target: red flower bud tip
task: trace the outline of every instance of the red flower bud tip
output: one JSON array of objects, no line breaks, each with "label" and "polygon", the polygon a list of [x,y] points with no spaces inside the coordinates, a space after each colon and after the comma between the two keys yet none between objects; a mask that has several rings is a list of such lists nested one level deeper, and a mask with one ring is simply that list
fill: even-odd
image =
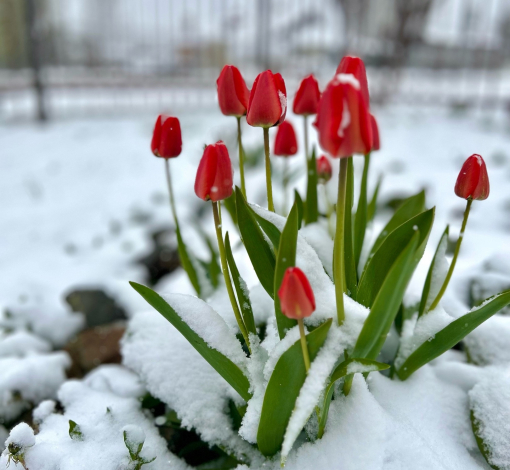
[{"label": "red flower bud tip", "polygon": [[216,143],[206,146],[197,171],[196,179],[194,188],[197,196],[206,201],[210,200],[214,202],[228,198],[233,193],[233,173],[231,161],[228,152],[227,148],[221,140]]},{"label": "red flower bud tip", "polygon": [[332,168],[328,158],[324,155],[317,160],[317,173],[319,181],[323,183],[327,183],[331,179],[332,175]]},{"label": "red flower bud tip", "polygon": [[488,198],[490,190],[489,181],[485,162],[481,156],[477,154],[472,154],[464,163],[457,179],[455,187],[455,194],[464,199],[484,200]]},{"label": "red flower bud tip", "polygon": [[165,158],[174,158],[180,155],[182,148],[182,142],[180,124],[178,118],[165,115],[159,115],[156,121],[153,133],[153,137],[151,143],[151,150],[155,156]]},{"label": "red flower bud tip", "polygon": [[365,101],[367,108],[369,108],[369,97],[368,84],[365,66],[363,61],[359,57],[346,56],[342,58],[342,59],[336,71],[337,74],[352,74],[358,81],[360,85],[360,89],[363,97]]},{"label": "red flower bud tip", "polygon": [[312,115],[317,113],[318,105],[321,96],[318,83],[316,79],[313,75],[310,75],[303,79],[296,94],[293,105],[293,113],[300,115]]},{"label": "red flower bud tip", "polygon": [[285,84],[283,78],[279,73],[273,74],[270,69],[259,74],[256,78],[250,94],[246,120],[250,126],[268,128],[281,124],[285,119],[287,107],[287,100]]},{"label": "red flower bud tip", "polygon": [[379,150],[380,148],[380,142],[378,126],[377,122],[375,118],[371,113],[370,116],[372,131],[372,137],[373,139],[372,150]]},{"label": "red flower bud tip", "polygon": [[245,115],[247,111],[250,93],[240,72],[235,66],[229,65],[225,65],[220,74],[217,80],[218,101],[222,113],[227,116],[234,116],[239,117]]},{"label": "red flower bud tip", "polygon": [[317,117],[313,125],[318,129],[320,146],[333,157],[349,157],[355,153],[366,154],[372,149],[372,128],[369,111],[361,92],[359,81],[351,74],[338,74],[330,81],[321,97]]},{"label": "red flower bud tip", "polygon": [[282,156],[286,157],[291,156],[296,154],[298,150],[297,140],[294,128],[290,122],[284,121],[278,128],[276,135],[274,149],[274,154],[278,156]]},{"label": "red flower bud tip", "polygon": [[282,313],[289,318],[298,320],[310,316],[316,308],[314,294],[306,275],[298,267],[289,267],[285,272],[281,286],[278,292]]}]

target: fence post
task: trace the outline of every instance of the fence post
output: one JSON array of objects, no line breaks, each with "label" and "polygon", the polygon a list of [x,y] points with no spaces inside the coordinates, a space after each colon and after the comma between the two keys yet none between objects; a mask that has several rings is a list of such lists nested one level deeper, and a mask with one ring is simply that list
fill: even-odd
[{"label": "fence post", "polygon": [[47,115],[45,107],[44,90],[44,85],[41,76],[41,45],[40,30],[38,26],[38,19],[36,5],[37,0],[26,0],[25,4],[26,8],[26,23],[27,39],[28,61],[33,73],[33,85],[36,97],[37,120],[42,121],[47,121]]}]

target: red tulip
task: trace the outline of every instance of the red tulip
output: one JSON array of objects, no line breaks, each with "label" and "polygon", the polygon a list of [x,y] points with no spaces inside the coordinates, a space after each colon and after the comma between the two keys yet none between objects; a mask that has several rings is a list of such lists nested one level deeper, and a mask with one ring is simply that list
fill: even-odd
[{"label": "red tulip", "polygon": [[282,77],[279,73],[275,74],[268,70],[259,74],[255,80],[250,94],[247,115],[247,121],[250,126],[267,128],[279,125],[284,121],[286,115],[287,105],[287,101],[285,84]]},{"label": "red tulip", "polygon": [[314,124],[318,131],[320,146],[333,157],[348,157],[356,153],[367,154],[372,148],[372,130],[368,108],[360,90],[360,84],[352,74],[338,74],[328,85],[321,98],[316,120]]},{"label": "red tulip", "polygon": [[324,155],[317,160],[317,172],[318,178],[321,182],[326,183],[331,179],[332,175],[332,167],[330,163],[328,158]]},{"label": "red tulip", "polygon": [[488,198],[490,190],[489,181],[485,162],[481,156],[477,154],[472,154],[464,163],[457,179],[455,187],[455,194],[464,199],[469,199],[484,200]]},{"label": "red tulip", "polygon": [[375,118],[371,113],[370,116],[372,130],[372,134],[373,140],[372,150],[379,150],[380,148],[380,142],[378,126],[377,122]]},{"label": "red tulip", "polygon": [[221,111],[224,115],[240,117],[246,114],[249,100],[249,91],[241,74],[235,66],[229,65],[225,65],[222,70],[217,80],[217,84],[218,98]]},{"label": "red tulip", "polygon": [[227,148],[221,140],[215,144],[211,144],[206,147],[198,168],[195,183],[195,192],[197,196],[206,201],[210,200],[214,202],[228,198],[233,193],[233,173],[231,161],[228,152]]},{"label": "red tulip", "polygon": [[312,115],[317,113],[318,105],[320,98],[320,92],[318,83],[316,79],[313,75],[310,75],[303,79],[296,94],[293,105],[293,113],[300,115]]},{"label": "red tulip", "polygon": [[337,74],[352,74],[358,81],[360,85],[361,92],[368,109],[369,107],[369,97],[368,84],[365,66],[363,61],[359,57],[346,56],[342,58],[342,59],[336,71]]},{"label": "red tulip", "polygon": [[156,121],[153,133],[153,137],[151,143],[151,150],[155,156],[165,158],[174,158],[180,155],[182,148],[182,142],[180,124],[178,118],[165,115],[159,115]]},{"label": "red tulip", "polygon": [[291,267],[286,269],[281,286],[278,292],[282,313],[289,318],[298,320],[310,316],[316,308],[314,294],[306,275],[298,267]]},{"label": "red tulip", "polygon": [[275,140],[274,150],[274,154],[278,156],[291,156],[296,154],[298,150],[298,146],[295,132],[294,128],[290,122],[284,121],[278,128]]}]

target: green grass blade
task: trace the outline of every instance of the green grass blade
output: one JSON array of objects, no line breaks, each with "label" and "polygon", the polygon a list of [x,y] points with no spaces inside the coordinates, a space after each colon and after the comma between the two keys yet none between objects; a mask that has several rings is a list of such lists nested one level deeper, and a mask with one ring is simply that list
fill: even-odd
[{"label": "green grass blade", "polygon": [[415,258],[416,265],[424,252],[433,222],[434,216],[434,209],[430,209],[412,218],[393,231],[388,235],[380,246],[367,263],[359,283],[358,290],[357,301],[367,307],[371,307],[394,261],[409,243],[418,230],[420,234],[420,238]]},{"label": "green grass blade", "polygon": [[258,224],[252,211],[246,202],[240,189],[236,186],[236,203],[238,223],[242,239],[256,274],[261,284],[270,296],[274,299],[274,275],[276,262],[273,250],[264,237],[261,229]]},{"label": "green grass blade", "polygon": [[405,380],[413,373],[421,367],[439,356],[457,344],[468,334],[485,321],[505,307],[510,304],[510,290],[507,290],[485,301],[481,307],[476,307],[466,314],[455,320],[437,333],[429,340],[424,343],[415,351],[411,354],[397,371],[397,374],[401,380]]},{"label": "green grass blade", "polygon": [[356,301],[358,284],[354,250],[353,221],[352,210],[354,198],[354,173],[353,158],[348,158],[347,182],[345,203],[344,242],[344,252],[345,278],[347,290],[347,294]]},{"label": "green grass blade", "polygon": [[382,182],[382,177],[379,177],[377,184],[372,197],[367,207],[367,223],[373,220],[375,216],[377,208],[377,202],[378,196]]},{"label": "green grass blade", "polygon": [[356,373],[366,373],[388,369],[390,367],[388,364],[382,363],[367,359],[359,358],[350,358],[338,365],[331,375],[329,384],[326,390],[319,421],[319,426],[318,437],[321,438],[324,432],[327,421],[330,405],[333,395],[335,382],[340,379],[354,372],[354,368]]},{"label": "green grass blade", "polygon": [[369,314],[358,337],[356,344],[352,353],[353,357],[375,359],[384,343],[401,304],[405,291],[414,271],[416,265],[415,258],[419,244],[420,236],[420,232],[416,232],[396,259],[383,282],[379,291],[374,301]]},{"label": "green grass blade", "polygon": [[305,218],[305,225],[318,221],[318,202],[317,187],[318,183],[315,147],[312,152],[312,157],[308,160],[307,185],[306,199],[304,208]]},{"label": "green grass blade", "polygon": [[376,252],[378,248],[382,245],[385,240],[394,230],[407,221],[425,210],[425,192],[421,190],[421,192],[408,198],[401,204],[385,227],[384,227],[371,250],[371,254]]},{"label": "green grass blade", "polygon": [[131,286],[154,308],[177,329],[202,356],[239,394],[246,401],[252,397],[249,391],[250,385],[248,379],[237,365],[227,357],[215,349],[211,348],[188,324],[184,322],[174,309],[158,294],[151,289],[135,282],[130,282]]},{"label": "green grass blade", "polygon": [[226,232],[225,239],[225,248],[227,261],[232,277],[237,297],[238,302],[244,322],[248,331],[256,335],[257,332],[252,307],[247,286],[240,274],[234,259],[229,238],[228,232]]},{"label": "green grass blade", "polygon": [[296,202],[290,212],[280,238],[280,243],[276,263],[274,285],[274,302],[277,325],[280,339],[284,337],[287,330],[295,326],[297,322],[284,316],[281,310],[279,297],[277,293],[281,285],[285,272],[287,268],[295,266],[296,262],[296,254],[298,234],[298,210]]},{"label": "green grass blade", "polygon": [[[279,451],[283,442],[286,429],[300,391],[306,377],[306,371],[303,359],[300,340],[297,340],[279,359],[271,376],[265,393],[257,437],[258,448],[265,456],[272,456]],[[311,362],[315,359],[327,336],[332,320],[330,319],[307,335],[307,340]]]},{"label": "green grass blade", "polygon": [[354,250],[355,266],[357,270],[359,265],[359,261],[365,237],[367,222],[367,215],[368,205],[367,200],[368,172],[370,161],[370,152],[364,158],[364,166],[361,183],[358,204],[355,216],[354,231]]},{"label": "green grass blade", "polygon": [[419,309],[419,316],[423,315],[426,312],[438,293],[444,279],[442,279],[436,291],[431,293],[432,280],[438,277],[437,270],[442,257],[444,258],[447,246],[449,233],[449,226],[447,226],[441,237],[436,249],[435,253],[428,272],[422,293]]}]

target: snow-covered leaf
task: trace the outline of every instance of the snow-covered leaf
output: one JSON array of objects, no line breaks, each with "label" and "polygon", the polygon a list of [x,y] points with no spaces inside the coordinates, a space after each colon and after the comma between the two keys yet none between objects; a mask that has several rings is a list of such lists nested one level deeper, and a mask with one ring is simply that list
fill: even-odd
[{"label": "snow-covered leaf", "polygon": [[[287,426],[301,388],[306,378],[306,371],[303,359],[300,340],[297,340],[279,359],[274,369],[265,392],[261,418],[257,435],[257,441],[259,449],[265,456],[271,456],[277,453],[281,448]],[[332,320],[330,319],[307,335],[307,340],[311,362],[315,359],[327,336]]]},{"label": "snow-covered leaf", "polygon": [[245,200],[239,188],[236,186],[236,205],[238,222],[243,242],[257,276],[260,282],[269,295],[274,298],[274,285],[275,257],[271,247],[265,238],[253,214]]},{"label": "snow-covered leaf", "polygon": [[284,337],[287,330],[295,326],[297,322],[282,314],[279,297],[277,294],[283,279],[285,272],[287,268],[295,266],[296,262],[296,254],[298,234],[298,209],[295,203],[290,212],[280,238],[275,271],[274,288],[275,295],[274,300],[276,320],[280,339]]},{"label": "snow-covered leaf", "polygon": [[[240,368],[240,364],[236,364],[233,360],[240,353],[236,350],[242,348],[235,337],[228,334],[228,327],[217,313],[217,319],[213,318],[214,311],[199,299],[187,295],[188,308],[195,313],[199,311],[198,302],[209,309],[205,313],[210,312],[209,318],[204,318],[200,320],[211,333],[217,330],[218,334],[213,347],[190,325],[181,316],[183,312],[178,313],[169,303],[158,294],[149,288],[131,281],[131,286],[153,307],[175,327],[202,356],[246,401],[252,396],[249,391],[250,385],[246,376]],[[211,324],[213,319],[217,325]]]},{"label": "snow-covered leaf", "polygon": [[247,286],[244,280],[241,276],[237,267],[232,251],[228,231],[225,236],[225,248],[227,261],[232,277],[244,323],[249,333],[257,334],[253,312]]},{"label": "snow-covered leaf", "polygon": [[316,160],[315,146],[313,149],[311,158],[307,162],[307,187],[306,198],[304,208],[304,215],[306,225],[318,221],[318,203],[317,186],[318,182]]},{"label": "snow-covered leaf", "polygon": [[510,289],[492,298],[486,300],[481,306],[473,308],[470,312],[460,317],[435,334],[411,354],[397,371],[398,376],[402,380],[407,379],[410,375],[421,367],[439,356],[454,346],[468,334],[485,321],[510,303]]},{"label": "snow-covered leaf", "polygon": [[368,261],[360,280],[358,290],[357,301],[367,307],[371,307],[389,271],[393,265],[394,261],[407,246],[417,231],[420,233],[420,237],[417,249],[415,253],[415,259],[414,266],[416,266],[423,255],[433,222],[435,209],[433,208],[408,220],[386,237],[384,241]]},{"label": "snow-covered leaf", "polygon": [[439,292],[446,276],[448,268],[448,264],[445,257],[447,247],[449,232],[449,226],[447,226],[441,237],[427,275],[422,294],[419,310],[419,316],[425,314]]}]

